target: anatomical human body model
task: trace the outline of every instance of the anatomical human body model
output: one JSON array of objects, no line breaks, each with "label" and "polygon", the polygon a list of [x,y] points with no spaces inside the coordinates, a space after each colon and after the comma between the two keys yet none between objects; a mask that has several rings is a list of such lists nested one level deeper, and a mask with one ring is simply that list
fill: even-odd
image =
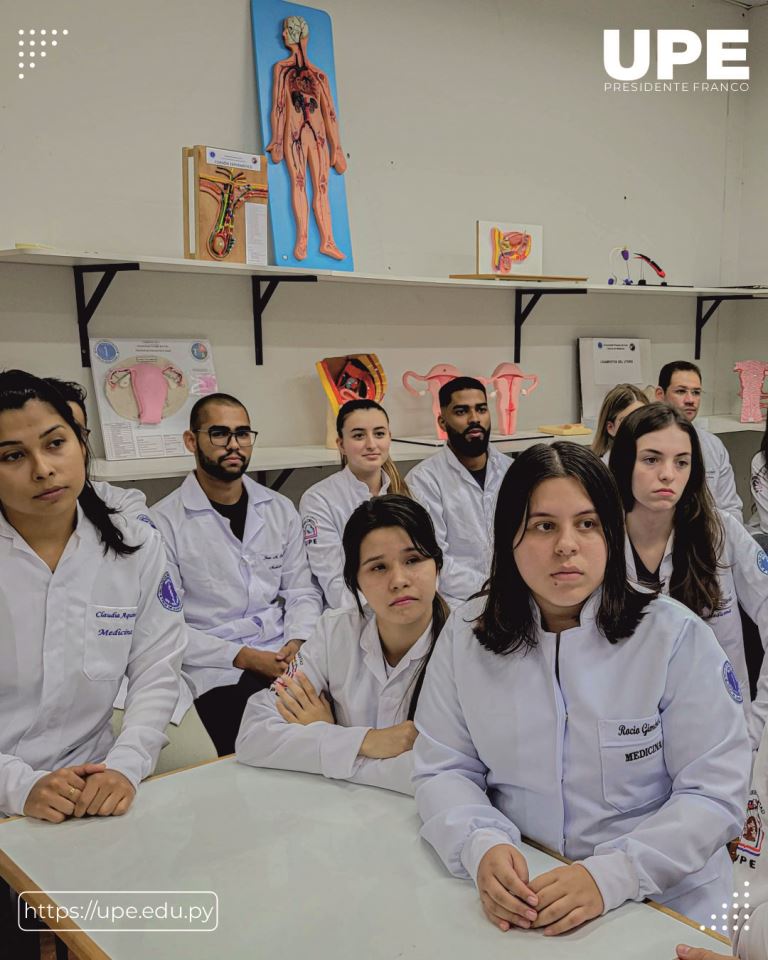
[{"label": "anatomical human body model", "polygon": [[755,360],[738,361],[733,368],[738,374],[740,382],[739,396],[742,400],[740,423],[758,423],[764,420],[763,412],[768,406],[768,395],[763,388],[765,379],[768,372],[768,362]]},{"label": "anatomical human body model", "polygon": [[[505,362],[498,365],[485,383],[491,384],[496,397],[497,421],[497,430],[504,435],[511,435],[515,433],[517,415],[518,401],[520,394],[527,396],[540,384],[538,375],[525,373],[514,363]],[[530,386],[523,387],[524,383],[530,381]]]},{"label": "anatomical human body model", "polygon": [[296,226],[295,258],[302,261],[307,255],[309,206],[306,186],[307,168],[312,183],[313,211],[320,236],[320,252],[337,260],[345,260],[345,254],[336,245],[333,235],[331,208],[328,195],[330,168],[343,175],[347,165],[340,143],[339,128],[328,78],[325,73],[309,61],[307,54],[308,24],[302,17],[290,16],[284,20],[283,40],[291,55],[274,64],[271,119],[271,142],[266,149],[275,164],[285,161],[291,181],[291,197]]},{"label": "anatomical human body model", "polygon": [[[447,435],[439,426],[437,421],[440,414],[439,391],[444,384],[462,375],[458,368],[450,364],[441,363],[433,366],[426,374],[422,375],[410,370],[405,372],[402,377],[402,384],[409,393],[416,396],[424,396],[428,391],[432,397],[432,410],[438,439],[447,440]],[[421,389],[409,383],[411,379],[419,381],[427,385]]]},{"label": "anatomical human body model", "polygon": [[110,404],[117,413],[126,419],[138,420],[140,424],[158,424],[165,417],[177,412],[186,401],[189,391],[183,372],[176,366],[163,360],[153,361],[134,357],[114,367],[108,372],[105,382],[105,391]]}]

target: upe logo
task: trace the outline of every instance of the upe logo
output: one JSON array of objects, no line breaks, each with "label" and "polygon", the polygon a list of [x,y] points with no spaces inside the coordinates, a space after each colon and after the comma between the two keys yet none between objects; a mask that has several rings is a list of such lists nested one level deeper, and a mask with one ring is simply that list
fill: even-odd
[{"label": "upe logo", "polygon": [[[749,67],[746,63],[749,30],[706,30],[706,56],[707,80],[741,81],[749,80]],[[651,56],[651,31],[646,29],[633,30],[633,63],[629,66],[622,65],[620,53],[620,30],[604,30],[604,67],[609,76],[618,81],[635,81],[646,77],[650,68]],[[699,35],[689,30],[664,29],[656,31],[656,80],[673,80],[675,67],[695,63],[700,57],[704,46]]]}]

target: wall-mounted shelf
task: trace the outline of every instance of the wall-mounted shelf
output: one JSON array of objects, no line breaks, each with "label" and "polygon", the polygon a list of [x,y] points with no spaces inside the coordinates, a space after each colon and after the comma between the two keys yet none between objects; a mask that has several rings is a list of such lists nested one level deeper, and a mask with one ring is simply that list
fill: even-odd
[{"label": "wall-mounted shelf", "polygon": [[[238,264],[223,264],[185,259],[82,253],[53,249],[0,249],[0,263],[73,267],[76,282],[78,322],[84,367],[90,365],[87,349],[87,325],[117,271],[136,270],[147,272],[198,274],[222,277],[251,277],[256,363],[263,363],[262,320],[264,311],[280,282],[326,282],[354,284],[394,285],[425,288],[470,289],[492,290],[515,294],[514,323],[514,362],[520,362],[522,327],[543,295],[605,294],[615,296],[666,297],[670,296],[696,298],[694,324],[695,358],[700,359],[702,330],[721,303],[727,300],[755,300],[768,298],[768,289],[729,287],[633,286],[563,282],[507,281],[392,276],[328,270],[305,270],[294,268],[260,267]],[[102,272],[102,278],[87,303],[83,286],[84,272]]]}]

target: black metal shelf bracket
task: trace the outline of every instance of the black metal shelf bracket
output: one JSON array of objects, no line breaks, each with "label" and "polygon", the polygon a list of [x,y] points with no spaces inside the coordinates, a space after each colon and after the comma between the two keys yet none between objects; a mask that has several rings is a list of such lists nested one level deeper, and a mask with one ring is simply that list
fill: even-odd
[{"label": "black metal shelf bracket", "polygon": [[[81,363],[84,368],[91,366],[88,336],[88,325],[111,283],[118,272],[140,270],[140,263],[117,263],[104,266],[73,266],[75,289],[77,318],[81,355]],[[84,277],[85,273],[98,273],[102,275],[95,289],[87,301],[85,296]]]},{"label": "black metal shelf bracket", "polygon": [[[515,292],[514,343],[514,362],[519,364],[521,353],[521,334],[523,325],[543,295],[560,295],[587,294],[588,290],[584,288],[551,289],[517,288]],[[523,298],[527,296],[530,298],[525,303]]]},{"label": "black metal shelf bracket", "polygon": [[[262,321],[265,310],[280,283],[293,282],[317,282],[318,278],[314,275],[276,276],[254,275],[251,277],[252,283],[253,317],[254,331],[255,363],[260,366],[264,364],[263,351],[263,330]],[[262,283],[266,283],[266,288],[262,293]]]},{"label": "black metal shelf bracket", "polygon": [[267,483],[267,470],[256,470],[256,476],[257,482],[275,491],[279,491],[282,486],[293,473],[295,468],[286,468],[281,470],[271,485]]},{"label": "black metal shelf bracket", "polygon": [[[718,295],[697,296],[695,335],[695,352],[694,357],[697,361],[701,356],[702,331],[708,321],[718,309],[723,301],[742,300],[751,300],[756,298],[751,294],[724,294]],[[709,308],[704,312],[704,303],[710,303]]]}]

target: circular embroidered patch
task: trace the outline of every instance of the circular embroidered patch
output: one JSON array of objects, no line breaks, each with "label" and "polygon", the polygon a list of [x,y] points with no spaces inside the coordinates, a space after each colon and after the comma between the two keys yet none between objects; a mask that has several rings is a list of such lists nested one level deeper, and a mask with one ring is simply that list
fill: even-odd
[{"label": "circular embroidered patch", "polygon": [[307,517],[303,520],[302,525],[305,545],[308,545],[317,542],[318,534],[318,529],[316,520],[311,517]]},{"label": "circular embroidered patch", "polygon": [[726,689],[733,700],[739,704],[743,703],[743,697],[741,693],[739,683],[732,666],[728,660],[723,663],[722,673],[723,679]]},{"label": "circular embroidered patch", "polygon": [[175,587],[169,573],[166,571],[161,580],[157,592],[158,599],[163,607],[172,612],[178,612],[182,610],[182,602],[176,591]]},{"label": "circular embroidered patch", "polygon": [[758,568],[763,574],[768,575],[768,556],[764,550],[760,549],[757,555],[756,561]]}]

